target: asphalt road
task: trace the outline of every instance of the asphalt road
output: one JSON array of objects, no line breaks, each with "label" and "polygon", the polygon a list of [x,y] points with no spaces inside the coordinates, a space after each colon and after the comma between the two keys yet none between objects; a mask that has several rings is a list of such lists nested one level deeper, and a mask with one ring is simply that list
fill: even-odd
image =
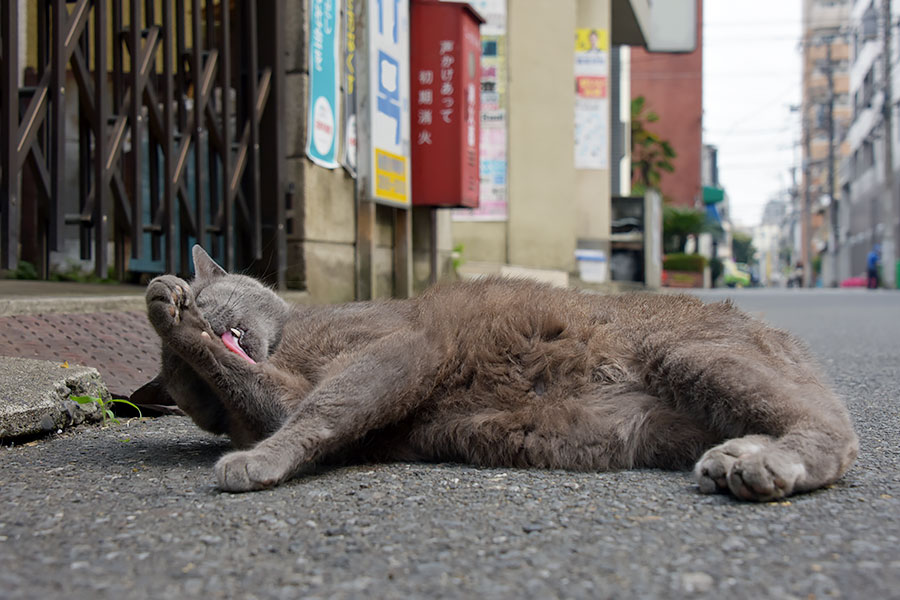
[{"label": "asphalt road", "polygon": [[[403,464],[355,466],[317,473],[270,491],[240,495],[220,494],[213,486],[212,465],[228,444],[199,431],[183,418],[171,417],[106,427],[83,426],[60,435],[0,451],[0,598],[557,598],[663,598],[684,597],[775,598],[900,598],[900,293],[852,291],[748,290],[733,294],[740,306],[806,339],[849,404],[861,438],[860,458],[847,476],[832,488],[778,503],[744,504],[725,496],[700,496],[686,473],[644,471],[598,474],[475,468],[446,464]],[[704,299],[721,299],[721,292],[706,292]]]}]

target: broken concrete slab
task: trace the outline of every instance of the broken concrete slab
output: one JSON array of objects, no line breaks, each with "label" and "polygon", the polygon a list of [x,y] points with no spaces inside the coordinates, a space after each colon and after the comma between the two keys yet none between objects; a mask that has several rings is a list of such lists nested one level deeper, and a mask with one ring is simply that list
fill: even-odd
[{"label": "broken concrete slab", "polygon": [[0,439],[5,439],[44,434],[87,421],[98,421],[102,419],[101,409],[96,403],[80,404],[70,398],[77,396],[90,396],[109,400],[110,395],[96,368],[76,365],[64,365],[56,362],[0,356]]}]

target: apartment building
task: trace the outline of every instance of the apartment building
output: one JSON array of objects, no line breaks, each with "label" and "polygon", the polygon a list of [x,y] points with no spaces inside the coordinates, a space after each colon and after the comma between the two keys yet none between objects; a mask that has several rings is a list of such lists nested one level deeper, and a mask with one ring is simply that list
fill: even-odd
[{"label": "apartment building", "polygon": [[[800,260],[805,266],[821,264],[818,275],[824,285],[832,285],[840,281],[833,254],[836,239],[832,233],[840,229],[841,205],[843,198],[837,175],[840,164],[850,153],[850,146],[844,140],[854,112],[850,89],[850,55],[849,24],[851,0],[804,0],[802,50],[803,54],[802,93],[802,171],[799,197],[801,221]],[[805,285],[814,285],[817,274],[814,269],[805,268]]]},{"label": "apartment building", "polygon": [[[897,199],[899,195],[896,176],[890,195],[893,209],[886,211],[885,126],[885,105],[896,104],[896,91],[886,100],[885,64],[890,64],[892,89],[897,90],[900,83],[897,72],[898,48],[895,31],[887,62],[884,55],[884,0],[854,0],[850,13],[847,38],[850,43],[850,95],[852,99],[852,121],[844,142],[850,152],[841,164],[840,175],[842,195],[847,200],[840,206],[837,257],[838,279],[865,273],[866,256],[875,244],[884,244],[889,221],[893,222],[893,239],[897,240]],[[896,107],[892,107],[892,126],[889,134],[893,148],[898,148]],[[890,267],[885,273],[889,278],[894,267],[894,252],[885,247],[881,260]],[[893,150],[892,170],[896,173],[900,160]],[[891,22],[896,23],[897,13],[892,11]]]}]

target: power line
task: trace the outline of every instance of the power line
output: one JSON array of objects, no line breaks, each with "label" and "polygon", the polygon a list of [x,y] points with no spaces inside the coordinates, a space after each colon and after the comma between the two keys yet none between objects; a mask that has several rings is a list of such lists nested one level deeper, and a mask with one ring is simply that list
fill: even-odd
[{"label": "power line", "polygon": [[786,96],[797,89],[797,86],[795,82],[791,82],[788,86],[783,89],[776,97],[760,106],[756,107],[754,110],[734,121],[728,132],[724,134],[723,138],[727,138],[730,134],[731,131],[736,129],[738,125],[748,120],[769,109],[774,104],[783,102]]},{"label": "power line", "polygon": [[791,75],[799,75],[796,71],[792,70],[790,71],[775,71],[741,72],[711,73],[700,71],[666,71],[642,72],[632,73],[632,79],[676,79],[701,77],[720,79],[736,77],[740,78],[753,77],[771,77]]},{"label": "power line", "polygon": [[802,20],[796,21],[788,21],[781,19],[780,20],[766,21],[746,21],[714,22],[703,22],[703,28],[712,27],[758,27],[763,26],[768,27],[772,25],[780,25],[801,26],[804,24]]}]

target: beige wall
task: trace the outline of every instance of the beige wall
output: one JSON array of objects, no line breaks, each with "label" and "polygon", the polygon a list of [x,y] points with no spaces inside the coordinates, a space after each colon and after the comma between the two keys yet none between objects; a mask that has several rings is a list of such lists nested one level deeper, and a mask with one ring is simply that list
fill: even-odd
[{"label": "beige wall", "polygon": [[[575,175],[576,233],[578,246],[593,249],[604,249],[609,255],[611,208],[610,190],[611,184],[610,169],[600,170],[577,169]],[[577,28],[600,29],[611,30],[611,11],[610,0],[577,0]],[[607,148],[610,148],[611,112],[611,97],[607,117]]]},{"label": "beige wall", "polygon": [[528,2],[524,0],[508,0],[508,178],[509,220],[505,222],[453,222],[452,227],[453,240],[464,246],[464,259],[574,271],[574,249],[579,245],[608,250],[610,233],[610,170],[576,170],[574,164],[574,37],[576,28],[611,28],[610,0],[559,0],[552,2]]},{"label": "beige wall", "polygon": [[511,264],[570,271],[574,269],[575,230],[576,226],[574,151],[574,35],[576,24],[576,0],[556,0],[552,2],[528,2],[512,0],[508,4],[509,97],[508,170],[509,191],[508,260]]},{"label": "beige wall", "polygon": [[461,222],[457,221],[452,223],[453,242],[462,247],[462,261],[481,261],[499,263],[507,263],[507,222]]}]

